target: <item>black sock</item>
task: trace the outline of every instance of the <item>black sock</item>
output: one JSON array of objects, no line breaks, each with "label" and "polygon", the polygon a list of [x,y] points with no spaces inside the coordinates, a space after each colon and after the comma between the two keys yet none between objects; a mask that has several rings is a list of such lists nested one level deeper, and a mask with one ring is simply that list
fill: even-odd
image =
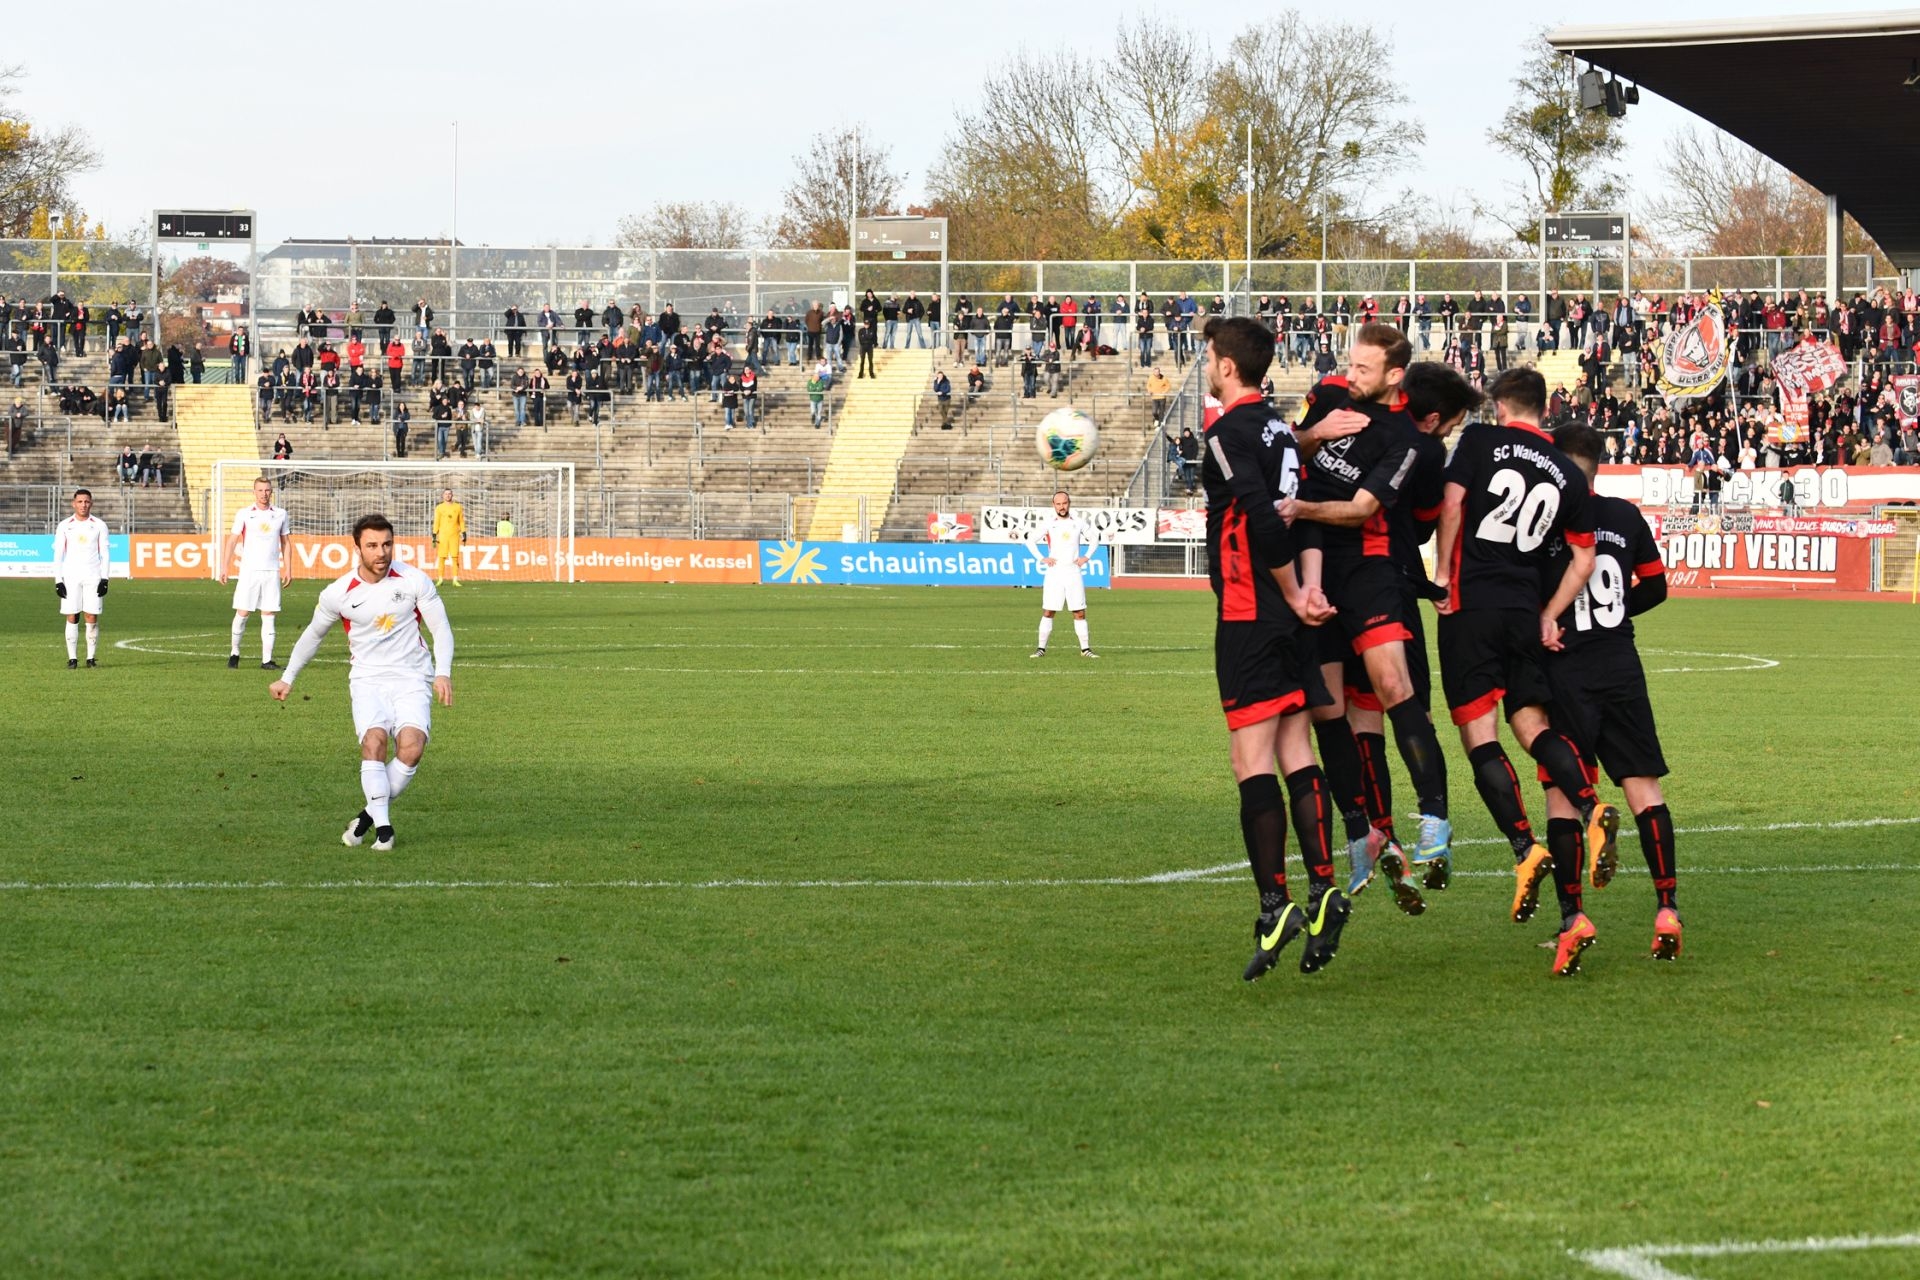
[{"label": "black sock", "polygon": [[1548,822],[1548,836],[1547,847],[1552,857],[1555,886],[1564,925],[1582,910],[1582,885],[1584,833],[1583,825],[1578,819],[1550,818]]},{"label": "black sock", "polygon": [[1329,785],[1323,771],[1315,765],[1288,774],[1286,779],[1294,825],[1311,885],[1317,888],[1332,884],[1333,879],[1332,856],[1332,814]]},{"label": "black sock", "polygon": [[1354,737],[1361,764],[1367,818],[1371,826],[1378,828],[1389,835],[1393,834],[1393,820],[1390,776],[1385,756],[1385,737],[1381,734],[1355,732]]},{"label": "black sock", "polygon": [[1588,779],[1580,754],[1570,739],[1556,729],[1541,730],[1529,748],[1530,755],[1546,772],[1551,783],[1578,808],[1582,815],[1587,814],[1597,802],[1597,795]]},{"label": "black sock", "polygon": [[1676,874],[1674,828],[1669,808],[1664,803],[1647,808],[1636,815],[1642,850],[1653,881],[1659,908],[1675,908]]},{"label": "black sock", "polygon": [[1351,841],[1366,836],[1369,826],[1362,760],[1355,738],[1348,721],[1343,717],[1315,722],[1313,726],[1326,781],[1343,817],[1347,839]]},{"label": "black sock", "polygon": [[1524,858],[1534,842],[1517,776],[1501,744],[1494,740],[1468,752],[1476,787],[1497,827],[1513,848],[1516,859]]},{"label": "black sock", "polygon": [[1255,775],[1240,782],[1240,820],[1250,864],[1259,894],[1263,913],[1277,910],[1289,900],[1285,870],[1285,803],[1276,775],[1268,773]]},{"label": "black sock", "polygon": [[1447,770],[1435,728],[1426,710],[1417,700],[1409,698],[1389,710],[1387,714],[1393,726],[1398,748],[1406,765],[1422,814],[1444,819],[1448,817]]}]

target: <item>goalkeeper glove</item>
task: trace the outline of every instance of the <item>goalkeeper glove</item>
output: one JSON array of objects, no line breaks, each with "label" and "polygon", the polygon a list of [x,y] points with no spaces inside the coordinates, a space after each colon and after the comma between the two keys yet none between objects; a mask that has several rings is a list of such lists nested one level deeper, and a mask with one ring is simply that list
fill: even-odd
[{"label": "goalkeeper glove", "polygon": [[56,595],[63,600],[67,594],[65,584],[62,582],[55,582]]},{"label": "goalkeeper glove", "polygon": [[104,579],[98,583],[97,594],[103,598],[108,593],[109,581]]}]

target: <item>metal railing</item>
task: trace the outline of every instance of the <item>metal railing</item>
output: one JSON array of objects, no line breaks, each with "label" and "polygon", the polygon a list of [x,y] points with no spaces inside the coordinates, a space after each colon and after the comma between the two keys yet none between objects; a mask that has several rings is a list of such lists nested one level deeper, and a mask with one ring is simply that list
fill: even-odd
[{"label": "metal railing", "polygon": [[1171,452],[1172,442],[1182,427],[1191,427],[1197,436],[1203,431],[1206,393],[1202,361],[1194,361],[1169,401],[1165,413],[1158,418],[1155,430],[1125,489],[1127,505],[1149,507],[1181,504],[1170,501],[1181,468],[1178,459]]},{"label": "metal railing", "polygon": [[76,475],[61,467],[59,477],[51,482],[0,484],[0,528],[19,533],[51,533],[70,513],[74,487],[88,487],[94,496],[94,511],[115,533],[172,532],[195,527],[185,503],[185,489],[180,479],[177,458],[171,468],[176,478],[156,488],[144,488],[93,475]]}]

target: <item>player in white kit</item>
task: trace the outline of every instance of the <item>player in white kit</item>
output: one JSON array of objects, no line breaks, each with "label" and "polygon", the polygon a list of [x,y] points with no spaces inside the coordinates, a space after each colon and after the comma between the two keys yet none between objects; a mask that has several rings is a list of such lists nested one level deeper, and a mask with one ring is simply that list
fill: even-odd
[{"label": "player in white kit", "polygon": [[1037,527],[1028,541],[1044,569],[1042,618],[1038,630],[1038,646],[1030,657],[1039,658],[1045,656],[1056,612],[1063,608],[1071,611],[1082,657],[1097,658],[1090,647],[1086,610],[1085,586],[1082,571],[1098,542],[1084,521],[1070,514],[1070,497],[1063,489],[1053,495],[1054,516]]},{"label": "player in white kit", "polygon": [[53,550],[54,581],[61,614],[65,617],[65,638],[68,669],[78,668],[77,650],[81,618],[85,620],[87,668],[97,667],[98,619],[108,587],[110,567],[109,530],[105,522],[92,515],[92,495],[87,488],[77,489],[72,500],[73,515],[61,521],[55,530]]},{"label": "player in white kit", "polygon": [[261,612],[261,669],[278,669],[273,657],[281,588],[290,583],[292,567],[289,551],[289,523],[287,511],[272,504],[272,483],[265,475],[253,481],[254,503],[237,513],[221,555],[218,581],[224,585],[237,548],[241,556],[233,600],[234,613],[228,669],[238,668],[247,616],[253,611]]},{"label": "player in white kit", "polygon": [[[346,846],[359,846],[370,830],[375,835],[374,849],[385,851],[395,846],[389,806],[410,784],[431,734],[431,704],[452,705],[451,668],[454,646],[449,620],[432,577],[414,568],[394,562],[393,525],[382,515],[368,515],[356,522],[353,534],[358,559],[354,570],[322,590],[312,621],[294,647],[282,679],[269,686],[272,697],[285,703],[295,680],[336,621],[346,630],[351,668],[349,681],[355,732],[361,747],[361,784],[366,803],[341,836]],[[430,656],[421,625],[433,636]]]}]

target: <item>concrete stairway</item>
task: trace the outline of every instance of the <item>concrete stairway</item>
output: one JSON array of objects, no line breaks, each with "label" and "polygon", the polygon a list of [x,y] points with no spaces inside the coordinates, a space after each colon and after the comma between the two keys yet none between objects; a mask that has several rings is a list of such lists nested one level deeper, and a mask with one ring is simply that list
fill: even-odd
[{"label": "concrete stairway", "polygon": [[1580,363],[1581,352],[1563,349],[1540,354],[1534,366],[1545,380],[1549,395],[1557,387],[1564,386],[1571,390],[1583,376]]},{"label": "concrete stairway", "polygon": [[[191,508],[197,513],[207,510],[206,498],[215,461],[223,459],[250,459],[264,456],[254,428],[251,392],[244,386],[202,385],[175,389],[177,440],[181,455],[182,475]],[[211,512],[209,518],[215,528],[224,530],[239,508],[251,500],[250,488],[228,476],[222,510]]]},{"label": "concrete stairway", "polygon": [[935,354],[928,349],[876,352],[874,379],[855,379],[849,386],[807,537],[813,540],[841,540],[848,528],[859,526],[859,498],[865,497],[867,529],[862,531],[862,541],[884,524],[900,463],[912,437],[921,396],[930,386]]},{"label": "concrete stairway", "polygon": [[[930,397],[922,403],[914,436],[897,472],[894,507],[883,532],[888,539],[924,538],[926,514],[936,510],[975,510],[987,504],[1045,505],[1056,488],[1066,486],[1081,505],[1102,505],[1121,498],[1158,427],[1140,381],[1122,360],[1069,361],[1064,368],[1068,380],[1057,399],[1042,391],[1031,401],[1019,395],[1020,379],[1014,368],[991,370],[987,392],[965,404],[964,386],[957,396],[952,428],[941,430],[938,406]],[[1101,428],[1100,452],[1088,466],[1068,474],[1043,464],[1034,443],[1037,424],[1050,411],[1072,403],[1093,415]]]}]

